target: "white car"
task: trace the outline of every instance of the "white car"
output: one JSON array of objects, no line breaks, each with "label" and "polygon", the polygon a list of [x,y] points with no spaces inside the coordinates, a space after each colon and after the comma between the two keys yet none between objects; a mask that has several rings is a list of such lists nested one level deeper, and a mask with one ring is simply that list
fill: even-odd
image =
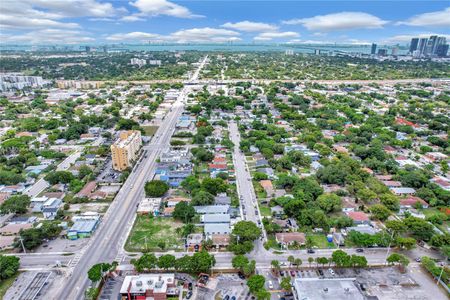
[{"label": "white car", "polygon": [[330,274],[334,276],[335,274],[334,270],[330,268],[329,270],[328,270]]},{"label": "white car", "polygon": [[268,281],[268,285],[269,289],[273,289],[273,285],[272,281]]}]

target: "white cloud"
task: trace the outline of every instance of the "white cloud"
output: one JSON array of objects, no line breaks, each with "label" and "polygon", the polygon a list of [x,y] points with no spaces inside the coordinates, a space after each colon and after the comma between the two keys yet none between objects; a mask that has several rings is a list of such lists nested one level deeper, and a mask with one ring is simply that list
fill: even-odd
[{"label": "white cloud", "polygon": [[23,43],[30,44],[75,44],[79,43],[92,42],[96,40],[88,35],[84,32],[76,30],[52,29],[45,29],[32,31],[24,34],[6,35],[2,36],[2,40],[5,42]]},{"label": "white cloud", "polygon": [[195,28],[184,30],[179,30],[168,35],[164,35],[142,32],[119,33],[110,35],[106,37],[106,40],[111,41],[161,41],[183,43],[194,42],[192,43],[211,42],[218,42],[216,43],[227,42],[240,41],[239,32],[224,29],[204,27],[206,28]]},{"label": "white cloud", "polygon": [[120,21],[127,22],[144,21],[145,21],[145,19],[136,15],[128,15],[130,16],[125,16],[121,18],[120,17]]},{"label": "white cloud", "polygon": [[41,18],[23,17],[15,15],[8,15],[0,14],[0,28],[7,29],[23,29],[52,28],[50,27],[57,28],[76,28],[80,26],[76,23],[66,23],[53,20],[49,19]]},{"label": "white cloud", "polygon": [[449,7],[441,11],[432,12],[416,15],[405,21],[399,22],[396,24],[400,25],[419,26],[442,27],[450,27],[450,7]]},{"label": "white cloud", "polygon": [[164,15],[181,18],[190,18],[201,17],[203,16],[193,14],[188,8],[166,0],[137,0],[133,2],[129,2],[130,5],[136,7],[140,12],[133,15],[140,17],[148,16],[151,17],[162,15]]},{"label": "white cloud", "polygon": [[171,34],[169,38],[178,42],[218,42],[237,41],[242,40],[237,36],[241,35],[237,32],[231,30],[215,28],[206,27],[202,28],[196,28],[178,31]]},{"label": "white cloud", "polygon": [[258,22],[244,21],[240,21],[242,22],[232,23],[228,22],[220,26],[222,27],[240,31],[251,32],[272,31],[276,31],[278,28],[278,26],[273,25],[265,23]]},{"label": "white cloud", "polygon": [[141,32],[131,32],[129,33],[121,33],[113,34],[107,37],[106,36],[106,40],[111,41],[123,41],[127,40],[132,41],[143,41],[156,39],[160,39],[161,37],[160,35],[156,34]]},{"label": "white cloud", "polygon": [[370,14],[362,12],[342,12],[325,15],[320,15],[309,18],[286,20],[288,21],[283,21],[283,24],[294,25],[302,25],[309,30],[316,31],[333,31],[355,29],[368,29],[381,28],[388,22]]},{"label": "white cloud", "polygon": [[287,32],[264,32],[254,37],[254,40],[259,41],[269,41],[275,39],[292,38],[296,38],[300,36],[301,35],[296,32],[289,31]]},{"label": "white cloud", "polygon": [[66,28],[76,28],[80,25],[70,22],[71,23],[61,22],[65,18],[84,17],[105,18],[109,18],[118,14],[124,11],[123,9],[115,9],[111,3],[101,3],[94,0],[54,0],[50,1],[44,0],[24,0],[20,1],[14,0],[2,0],[2,7],[0,11],[0,28],[10,30],[33,28],[31,29]]}]

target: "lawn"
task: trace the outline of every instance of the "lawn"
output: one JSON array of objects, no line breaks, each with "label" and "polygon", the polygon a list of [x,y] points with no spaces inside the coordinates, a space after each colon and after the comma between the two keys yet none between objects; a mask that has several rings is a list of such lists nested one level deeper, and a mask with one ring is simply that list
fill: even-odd
[{"label": "lawn", "polygon": [[153,136],[156,132],[159,127],[157,126],[142,126],[142,127],[144,131],[146,136]]},{"label": "lawn", "polygon": [[268,216],[266,217],[273,215],[271,214],[271,210],[268,206],[262,205],[260,204],[259,206],[260,212],[262,216]]},{"label": "lawn", "polygon": [[4,296],[9,288],[11,287],[15,280],[20,274],[20,272],[17,272],[15,275],[5,280],[0,281],[0,299],[4,299]]},{"label": "lawn", "polygon": [[175,221],[171,218],[152,218],[148,216],[137,216],[135,223],[125,246],[125,250],[132,252],[157,251],[166,250],[179,250],[185,247],[180,235],[176,231],[176,229],[184,225],[180,222]]},{"label": "lawn", "polygon": [[334,243],[330,243],[327,241],[327,237],[325,235],[315,234],[310,234],[312,235],[307,235],[309,236],[313,239],[314,243],[315,246],[322,249],[331,248],[336,248],[335,244]]}]

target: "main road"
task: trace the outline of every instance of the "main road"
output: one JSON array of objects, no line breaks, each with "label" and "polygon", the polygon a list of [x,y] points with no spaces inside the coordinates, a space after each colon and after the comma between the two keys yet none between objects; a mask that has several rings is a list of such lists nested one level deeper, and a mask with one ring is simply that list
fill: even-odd
[{"label": "main road", "polygon": [[[124,184],[106,213],[99,227],[91,238],[88,244],[76,257],[77,262],[74,266],[71,273],[67,274],[68,277],[61,289],[58,297],[53,297],[56,299],[83,299],[85,290],[89,287],[89,281],[87,277],[87,272],[92,265],[101,262],[111,262],[121,256],[123,252],[123,246],[133,222],[136,211],[136,207],[143,196],[145,182],[153,177],[156,161],[163,149],[167,148],[177,120],[183,111],[187,95],[190,88],[185,86],[180,93],[171,110],[157,131],[154,137],[148,146],[143,149],[149,153],[134,169]],[[192,81],[197,80],[199,72],[206,62],[207,58],[206,56],[191,78]]]}]

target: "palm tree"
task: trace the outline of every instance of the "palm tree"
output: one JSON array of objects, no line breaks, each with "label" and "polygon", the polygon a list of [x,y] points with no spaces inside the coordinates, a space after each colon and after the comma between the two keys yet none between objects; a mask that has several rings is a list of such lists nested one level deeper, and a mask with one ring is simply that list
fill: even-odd
[{"label": "palm tree", "polygon": [[312,237],[311,236],[307,236],[305,243],[306,248],[309,249],[313,248],[315,245],[315,243]]},{"label": "palm tree", "polygon": [[275,272],[280,270],[280,262],[277,260],[273,260],[271,261],[272,271]]},{"label": "palm tree", "polygon": [[308,259],[309,265],[310,268],[312,266],[310,265],[314,262],[314,258],[313,257],[309,257]]},{"label": "palm tree", "polygon": [[296,258],[294,261],[294,265],[295,264],[297,269],[299,269],[302,263],[302,260],[300,258]]},{"label": "palm tree", "polygon": [[294,263],[295,259],[294,256],[290,255],[287,259],[290,264],[290,266]]}]

